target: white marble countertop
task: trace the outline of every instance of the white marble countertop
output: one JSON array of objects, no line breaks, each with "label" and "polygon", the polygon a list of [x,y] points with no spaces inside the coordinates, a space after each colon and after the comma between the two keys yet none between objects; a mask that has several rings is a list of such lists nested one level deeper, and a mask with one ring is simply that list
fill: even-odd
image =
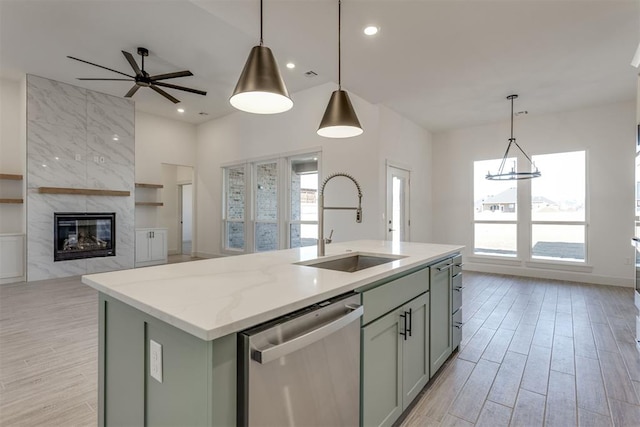
[{"label": "white marble countertop", "polygon": [[316,246],[204,260],[88,275],[82,276],[82,282],[101,292],[204,340],[212,340],[247,328],[324,300],[353,290],[367,284],[437,260],[462,250],[463,246],[434,244],[363,240],[327,245],[325,259],[339,258],[349,252],[406,256],[399,260],[351,273],[293,264],[317,258]]}]

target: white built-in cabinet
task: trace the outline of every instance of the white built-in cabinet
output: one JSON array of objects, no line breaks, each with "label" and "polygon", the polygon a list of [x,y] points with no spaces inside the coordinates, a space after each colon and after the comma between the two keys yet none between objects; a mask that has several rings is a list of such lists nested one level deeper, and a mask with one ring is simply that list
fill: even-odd
[{"label": "white built-in cabinet", "polygon": [[168,254],[167,245],[167,228],[140,228],[136,229],[135,250],[135,267],[141,267],[167,263]]},{"label": "white built-in cabinet", "polygon": [[0,233],[0,283],[10,283],[24,280],[24,234],[20,233]]}]

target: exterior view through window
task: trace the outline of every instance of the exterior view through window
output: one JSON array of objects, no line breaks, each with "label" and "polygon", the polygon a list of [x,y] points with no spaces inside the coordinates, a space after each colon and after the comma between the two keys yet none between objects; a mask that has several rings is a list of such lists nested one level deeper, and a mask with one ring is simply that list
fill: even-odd
[{"label": "exterior view through window", "polygon": [[[501,159],[478,161],[474,162],[474,254],[507,257],[515,257],[519,255],[528,259],[567,262],[587,262],[587,248],[586,157],[586,151],[576,151],[532,156],[532,160],[542,173],[541,177],[525,181],[492,181],[484,179],[488,171],[497,170]],[[531,188],[531,196],[529,200],[525,198],[523,202],[531,206],[518,206],[518,194]],[[522,212],[531,211],[531,221],[522,218]],[[518,254],[518,248],[530,248],[530,254]],[[515,167],[516,158],[507,160],[507,167]]]},{"label": "exterior view through window", "polygon": [[318,159],[317,155],[302,156],[290,159],[290,202],[289,247],[293,248],[296,247],[313,246],[317,244],[318,226]]},{"label": "exterior view through window", "polygon": [[[484,178],[488,172],[498,170],[502,159],[495,159],[474,162],[474,254],[512,257],[517,256],[517,217],[518,213],[517,198],[517,181],[491,181]],[[508,158],[505,168],[516,167],[516,158]]]},{"label": "exterior view through window", "polygon": [[542,176],[532,180],[531,185],[532,192],[531,207],[532,229],[531,253],[532,258],[562,261],[584,262],[586,258],[586,164],[585,151],[570,152],[533,156],[532,160],[542,172]]},{"label": "exterior view through window", "polygon": [[245,165],[240,166],[225,168],[224,181],[224,197],[225,201],[224,218],[224,248],[230,250],[243,251],[245,246],[245,235],[244,231],[245,219],[245,199],[246,185],[245,180],[246,176]]}]

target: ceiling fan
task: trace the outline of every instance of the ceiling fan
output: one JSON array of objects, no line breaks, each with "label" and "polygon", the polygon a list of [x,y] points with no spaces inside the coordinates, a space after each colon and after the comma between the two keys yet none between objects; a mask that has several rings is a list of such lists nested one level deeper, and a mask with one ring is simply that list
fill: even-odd
[{"label": "ceiling fan", "polygon": [[135,72],[134,76],[109,68],[74,57],[68,56],[68,58],[82,62],[101,68],[129,77],[128,79],[120,78],[78,78],[78,80],[117,81],[135,81],[134,86],[123,96],[131,98],[140,87],[149,87],[172,102],[179,103],[179,100],[160,88],[159,86],[193,93],[205,96],[207,92],[186,87],[165,83],[161,81],[180,77],[192,76],[193,74],[188,70],[151,76],[145,71],[144,64],[144,58],[149,55],[149,50],[143,47],[137,47],[137,53],[142,56],[141,63],[141,67],[139,67],[131,53],[122,50],[123,54]]}]

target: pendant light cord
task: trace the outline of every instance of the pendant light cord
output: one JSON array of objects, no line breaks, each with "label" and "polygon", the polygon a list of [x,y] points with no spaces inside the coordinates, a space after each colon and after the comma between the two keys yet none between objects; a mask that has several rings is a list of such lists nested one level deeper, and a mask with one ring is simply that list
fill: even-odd
[{"label": "pendant light cord", "polygon": [[339,0],[338,3],[338,90],[341,90],[341,0]]},{"label": "pendant light cord", "polygon": [[510,141],[513,140],[514,140],[513,135],[513,131],[514,113],[514,98],[515,97],[511,96],[511,132]]},{"label": "pendant light cord", "polygon": [[260,0],[260,46],[263,46],[263,0]]}]

